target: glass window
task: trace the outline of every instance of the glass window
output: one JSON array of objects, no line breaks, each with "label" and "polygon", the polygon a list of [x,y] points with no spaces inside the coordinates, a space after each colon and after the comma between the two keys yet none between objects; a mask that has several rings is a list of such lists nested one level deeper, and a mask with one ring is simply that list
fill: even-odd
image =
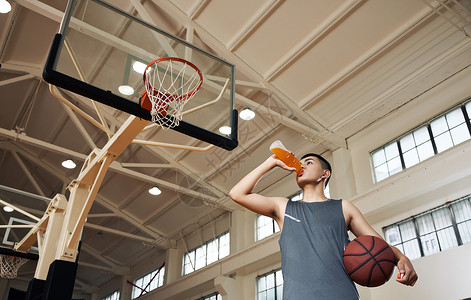
[{"label": "glass window", "polygon": [[222,296],[218,293],[216,293],[200,298],[196,299],[198,300],[222,300]]},{"label": "glass window", "polygon": [[188,274],[202,268],[207,265],[212,263],[230,254],[230,240],[229,231],[221,236],[215,239],[208,242],[201,246],[186,253],[183,257],[183,266],[182,271],[184,275]]},{"label": "glass window", "polygon": [[471,242],[471,206],[470,197],[467,196],[450,204],[446,204],[424,213],[419,216],[387,226],[383,230],[386,241],[400,250],[411,259],[433,254],[454,247]]},{"label": "glass window", "polygon": [[137,279],[134,283],[135,286],[133,286],[132,291],[131,299],[139,298],[139,296],[149,292],[163,285],[165,270],[164,266],[161,268],[153,271]]},{"label": "glass window", "polygon": [[275,233],[280,231],[277,222],[273,219],[269,217],[263,215],[259,215],[257,218],[257,241],[258,241]]},{"label": "glass window", "polygon": [[443,115],[432,120],[429,124],[425,124],[400,138],[387,144],[371,153],[371,158],[373,165],[373,169],[376,182],[383,180],[403,170],[403,168],[409,168],[433,156],[468,140],[471,139],[471,129],[469,125],[466,121],[465,111],[470,119],[471,101],[459,107],[454,109]]},{"label": "glass window", "polygon": [[109,295],[103,298],[103,300],[119,300],[120,296],[120,293],[118,289],[117,291],[116,291]]},{"label": "glass window", "polygon": [[259,276],[257,279],[257,300],[281,300],[283,297],[282,293],[283,281],[281,270],[276,271],[272,272]]},{"label": "glass window", "polygon": [[373,161],[380,162],[384,162],[380,164],[374,163],[376,180],[379,181],[401,171],[402,171],[402,166],[401,159],[399,155],[399,151],[397,143],[393,142],[383,148],[376,151],[372,154],[373,158]]},{"label": "glass window", "polygon": [[470,133],[464,118],[461,108],[457,108],[443,116],[431,122],[431,127],[433,134],[437,147],[437,151],[441,152],[461,143],[466,140],[470,139]]}]

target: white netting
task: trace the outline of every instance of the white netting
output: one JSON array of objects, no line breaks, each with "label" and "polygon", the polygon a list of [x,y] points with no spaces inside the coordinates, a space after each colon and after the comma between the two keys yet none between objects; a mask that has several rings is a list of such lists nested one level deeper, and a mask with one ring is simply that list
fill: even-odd
[{"label": "white netting", "polygon": [[195,95],[202,83],[202,76],[198,69],[192,64],[182,59],[176,58],[168,58],[161,60],[157,60],[149,65],[146,70],[144,77],[145,86],[147,95],[152,105],[151,114],[153,122],[159,125],[163,128],[172,128],[179,125],[179,122],[182,118],[182,113],[184,105]]},{"label": "white netting", "polygon": [[1,254],[0,257],[0,278],[12,279],[13,278],[17,277],[17,273],[19,268],[28,261],[30,259]]}]

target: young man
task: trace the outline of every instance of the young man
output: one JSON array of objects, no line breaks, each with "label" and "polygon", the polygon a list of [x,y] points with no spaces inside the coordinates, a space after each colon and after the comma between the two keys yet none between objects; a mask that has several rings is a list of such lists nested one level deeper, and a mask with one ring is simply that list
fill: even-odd
[{"label": "young man", "polygon": [[[282,256],[283,288],[283,300],[334,299],[348,300],[353,299],[358,299],[358,293],[354,284],[346,272],[343,265],[343,252],[349,241],[347,231],[350,230],[355,236],[366,235],[380,236],[368,223],[360,211],[348,201],[327,199],[324,194],[324,188],[330,178],[331,172],[330,164],[321,156],[316,154],[307,154],[301,159],[302,171],[296,178],[297,184],[303,191],[303,200],[294,202],[284,197],[267,197],[251,192],[263,175],[277,166],[290,171],[295,171],[273,155],[247,175],[231,189],[229,195],[234,201],[256,213],[271,217],[277,222],[282,233],[279,242]],[[403,277],[396,280],[405,285],[413,286],[418,277],[409,259],[396,248],[391,246],[397,258],[397,266]]]}]

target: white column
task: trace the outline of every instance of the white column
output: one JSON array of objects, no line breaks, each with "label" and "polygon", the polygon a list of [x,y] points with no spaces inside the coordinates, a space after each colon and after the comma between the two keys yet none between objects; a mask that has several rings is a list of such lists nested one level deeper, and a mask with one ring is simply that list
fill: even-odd
[{"label": "white column", "polygon": [[178,249],[177,249],[169,248],[166,253],[165,266],[165,273],[164,282],[167,284],[174,281],[178,280],[181,276],[181,267],[182,263],[181,259],[178,254],[179,253]]},{"label": "white column", "polygon": [[130,282],[134,282],[133,281],[129,274],[126,274],[121,277],[122,281],[121,285],[122,285],[120,293],[120,299],[123,300],[127,300],[131,299],[132,291],[132,285],[127,282],[129,280]]},{"label": "white column", "polygon": [[332,167],[333,169],[331,182],[329,183],[331,196],[333,198],[340,199],[349,199],[356,194],[356,189],[355,176],[352,163],[351,154],[351,150],[340,148],[333,152],[333,156]]},{"label": "white column", "polygon": [[255,233],[253,214],[244,210],[236,210],[231,213],[231,220],[230,239],[231,255],[245,249],[249,246],[254,242],[254,231]]}]

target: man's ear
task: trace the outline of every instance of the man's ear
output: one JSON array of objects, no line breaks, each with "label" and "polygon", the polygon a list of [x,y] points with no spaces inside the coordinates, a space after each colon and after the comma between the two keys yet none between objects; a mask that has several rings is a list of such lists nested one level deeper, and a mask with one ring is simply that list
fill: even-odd
[{"label": "man's ear", "polygon": [[325,169],[324,168],[322,178],[325,178],[326,179],[330,177],[331,173],[329,170]]}]

